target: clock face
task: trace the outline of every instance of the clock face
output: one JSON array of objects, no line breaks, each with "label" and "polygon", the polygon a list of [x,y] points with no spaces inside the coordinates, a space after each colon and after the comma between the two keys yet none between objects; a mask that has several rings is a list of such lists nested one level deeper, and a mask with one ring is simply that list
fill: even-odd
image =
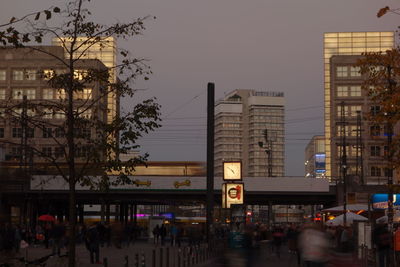
[{"label": "clock face", "polygon": [[240,180],[242,179],[241,172],[241,162],[224,162],[223,165],[223,170],[224,180]]}]

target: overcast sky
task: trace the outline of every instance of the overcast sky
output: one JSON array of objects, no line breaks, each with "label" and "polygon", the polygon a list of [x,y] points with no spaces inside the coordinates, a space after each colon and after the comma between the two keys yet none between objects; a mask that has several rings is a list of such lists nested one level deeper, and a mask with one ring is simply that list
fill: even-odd
[{"label": "overcast sky", "polygon": [[[304,176],[304,148],[312,136],[323,134],[323,32],[358,31],[395,31],[400,23],[400,15],[389,14],[379,19],[375,16],[379,9],[387,5],[391,7],[400,7],[399,1],[366,0],[184,0],[92,0],[88,6],[95,20],[102,23],[126,22],[133,18],[149,15],[156,16],[156,20],[148,20],[145,34],[134,40],[119,42],[119,46],[129,49],[138,56],[148,58],[154,74],[148,82],[137,84],[143,90],[138,92],[139,99],[155,96],[161,105],[164,119],[163,128],[141,140],[142,152],[150,152],[150,160],[171,161],[206,161],[206,89],[208,81],[216,84],[216,99],[221,98],[225,93],[235,89],[248,89],[280,91],[285,93],[286,103],[286,176]],[[27,13],[53,5],[62,7],[65,1],[47,0],[1,0],[0,21],[5,23],[12,16],[19,17]],[[123,100],[123,108],[127,110],[132,104],[133,100]]]}]

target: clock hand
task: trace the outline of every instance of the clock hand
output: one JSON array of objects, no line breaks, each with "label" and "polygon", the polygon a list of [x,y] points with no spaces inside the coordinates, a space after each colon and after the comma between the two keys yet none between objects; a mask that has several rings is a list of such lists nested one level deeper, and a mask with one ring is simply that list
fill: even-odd
[{"label": "clock hand", "polygon": [[233,172],[231,173],[235,173],[235,171],[229,167],[227,168]]}]

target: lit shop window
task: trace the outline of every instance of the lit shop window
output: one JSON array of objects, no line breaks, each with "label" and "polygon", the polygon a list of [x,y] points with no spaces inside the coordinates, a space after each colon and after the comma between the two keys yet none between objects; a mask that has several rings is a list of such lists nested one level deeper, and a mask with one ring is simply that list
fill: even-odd
[{"label": "lit shop window", "polygon": [[348,67],[346,66],[337,66],[336,69],[336,73],[337,77],[348,77]]},{"label": "lit shop window", "polygon": [[5,81],[6,79],[6,70],[0,70],[0,81]]}]

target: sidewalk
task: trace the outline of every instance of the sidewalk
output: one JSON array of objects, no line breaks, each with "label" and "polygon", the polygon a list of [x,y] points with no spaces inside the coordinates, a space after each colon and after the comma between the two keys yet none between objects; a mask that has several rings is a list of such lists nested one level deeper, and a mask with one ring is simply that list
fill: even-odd
[{"label": "sidewalk", "polygon": [[[180,259],[183,261],[183,256],[189,253],[189,251],[185,245],[180,248],[176,247],[155,245],[146,241],[137,241],[133,246],[132,244],[128,247],[124,247],[119,249],[113,246],[100,248],[100,259],[102,263],[106,257],[109,267],[123,267],[126,262],[126,256],[130,266],[136,266],[135,264],[138,259],[139,263],[139,266],[153,266],[153,259],[155,259],[156,265],[154,266],[170,266],[168,267],[178,266],[177,260]],[[48,255],[52,253],[51,248],[47,249],[42,246],[38,247],[30,247],[26,249],[21,249],[20,253],[15,255],[15,257],[23,257],[27,255],[28,260],[37,259]],[[90,256],[88,251],[83,244],[79,244],[76,249],[77,267],[103,266],[103,264],[90,264]],[[46,267],[62,267],[67,266],[68,258],[64,257],[52,256],[47,262]],[[62,255],[66,253],[66,249],[65,248],[60,251]],[[169,265],[166,264],[168,259]],[[169,254],[167,257],[167,250]],[[161,261],[164,264],[160,264]]]}]

